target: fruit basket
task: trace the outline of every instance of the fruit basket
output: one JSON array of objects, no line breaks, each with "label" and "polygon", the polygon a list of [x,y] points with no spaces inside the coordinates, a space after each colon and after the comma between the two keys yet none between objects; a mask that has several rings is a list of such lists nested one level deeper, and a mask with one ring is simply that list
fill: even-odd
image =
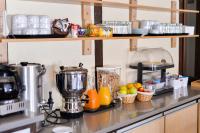
[{"label": "fruit basket", "polygon": [[152,97],[154,93],[153,91],[145,90],[145,92],[138,91],[137,96],[137,100],[143,102],[151,101]]},{"label": "fruit basket", "polygon": [[135,99],[137,95],[137,93],[135,94],[123,94],[117,93],[119,98],[123,101],[121,102],[126,104],[127,103],[134,103]]}]

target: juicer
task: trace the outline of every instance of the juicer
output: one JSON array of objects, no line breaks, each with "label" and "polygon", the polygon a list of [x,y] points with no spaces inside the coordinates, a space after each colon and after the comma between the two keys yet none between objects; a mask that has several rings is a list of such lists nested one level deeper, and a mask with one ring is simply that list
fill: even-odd
[{"label": "juicer", "polygon": [[61,117],[64,118],[68,119],[71,118],[75,118],[79,117],[83,115],[83,109],[81,97],[83,93],[86,89],[87,83],[87,76],[88,70],[83,68],[83,64],[81,63],[80,62],[79,67],[66,67],[62,66],[60,67],[60,71],[56,76],[56,81],[57,87],[59,91],[64,99],[63,107],[61,108],[60,113]]}]

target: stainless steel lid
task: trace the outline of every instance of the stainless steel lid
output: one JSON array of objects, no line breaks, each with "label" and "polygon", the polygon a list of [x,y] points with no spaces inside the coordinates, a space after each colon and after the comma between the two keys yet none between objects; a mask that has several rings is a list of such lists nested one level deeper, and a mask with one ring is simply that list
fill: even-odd
[{"label": "stainless steel lid", "polygon": [[88,70],[82,67],[84,65],[81,63],[80,62],[79,67],[67,67],[61,66],[60,69],[61,69],[60,73],[71,74],[84,74],[88,72]]}]

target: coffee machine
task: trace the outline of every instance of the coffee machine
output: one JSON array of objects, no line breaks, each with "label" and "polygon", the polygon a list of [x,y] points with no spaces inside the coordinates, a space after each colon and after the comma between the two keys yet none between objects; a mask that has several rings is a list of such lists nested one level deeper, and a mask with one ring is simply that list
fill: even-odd
[{"label": "coffee machine", "polygon": [[10,65],[6,64],[0,64],[0,116],[3,116],[23,111],[27,108],[27,101],[22,99],[22,95],[24,90],[23,90],[21,85],[21,81],[18,74],[17,73],[16,69]]},{"label": "coffee machine", "polygon": [[86,89],[87,83],[87,76],[88,70],[83,68],[83,64],[81,63],[80,62],[79,67],[66,67],[62,66],[60,67],[60,71],[56,76],[56,81],[57,87],[59,91],[63,97],[65,101],[63,105],[64,105],[60,112],[61,117],[67,119],[73,118],[77,118],[83,115],[83,109],[81,97],[83,93]]}]

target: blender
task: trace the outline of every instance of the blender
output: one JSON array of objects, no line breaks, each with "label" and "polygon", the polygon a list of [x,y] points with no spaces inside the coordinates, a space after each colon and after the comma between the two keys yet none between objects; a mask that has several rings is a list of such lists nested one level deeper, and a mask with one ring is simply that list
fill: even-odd
[{"label": "blender", "polygon": [[88,70],[83,68],[83,64],[81,62],[78,67],[66,67],[62,66],[60,67],[60,71],[56,76],[56,81],[57,87],[59,91],[64,99],[63,107],[60,109],[60,113],[61,117],[66,119],[75,118],[81,117],[83,114],[84,109],[83,109],[81,97],[86,89],[87,83],[87,76]]}]

